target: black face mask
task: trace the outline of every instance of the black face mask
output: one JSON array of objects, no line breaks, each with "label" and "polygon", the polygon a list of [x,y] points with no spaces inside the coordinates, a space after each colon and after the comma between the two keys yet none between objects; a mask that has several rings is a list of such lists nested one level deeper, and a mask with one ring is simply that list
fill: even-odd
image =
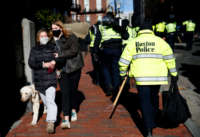
[{"label": "black face mask", "polygon": [[59,28],[58,30],[54,30],[52,31],[53,35],[53,36],[57,37],[61,34],[61,30]]}]

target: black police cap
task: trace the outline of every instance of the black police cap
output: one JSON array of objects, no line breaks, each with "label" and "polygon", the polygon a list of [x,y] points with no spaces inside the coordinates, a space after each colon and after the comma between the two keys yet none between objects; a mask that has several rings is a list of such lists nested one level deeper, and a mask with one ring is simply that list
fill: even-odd
[{"label": "black police cap", "polygon": [[141,23],[140,30],[147,29],[152,30],[152,24],[148,22],[146,22],[142,24]]},{"label": "black police cap", "polygon": [[122,22],[122,26],[128,26],[129,24],[129,20],[127,19],[123,19]]}]

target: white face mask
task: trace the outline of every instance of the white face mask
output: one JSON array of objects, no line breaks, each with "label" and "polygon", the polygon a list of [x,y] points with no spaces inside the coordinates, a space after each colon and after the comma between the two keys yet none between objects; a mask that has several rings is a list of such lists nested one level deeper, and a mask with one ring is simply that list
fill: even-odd
[{"label": "white face mask", "polygon": [[40,40],[40,44],[42,45],[46,45],[49,40],[49,38],[47,37],[41,37]]}]

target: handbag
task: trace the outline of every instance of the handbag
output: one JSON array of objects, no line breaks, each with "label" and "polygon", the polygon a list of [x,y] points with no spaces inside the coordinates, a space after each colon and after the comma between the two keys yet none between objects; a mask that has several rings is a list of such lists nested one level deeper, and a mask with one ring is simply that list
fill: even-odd
[{"label": "handbag", "polygon": [[163,127],[168,128],[172,128],[177,127],[180,123],[184,123],[187,119],[191,117],[191,114],[186,101],[181,95],[178,89],[178,86],[176,82],[175,84],[171,84],[168,92],[165,97],[163,96],[164,97],[163,102],[163,109],[161,115],[161,123]]}]

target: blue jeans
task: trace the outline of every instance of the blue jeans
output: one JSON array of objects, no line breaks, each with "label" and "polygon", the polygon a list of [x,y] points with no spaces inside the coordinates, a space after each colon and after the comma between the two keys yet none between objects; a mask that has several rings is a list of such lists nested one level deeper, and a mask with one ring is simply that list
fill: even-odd
[{"label": "blue jeans", "polygon": [[41,93],[40,92],[40,96],[44,104],[47,108],[47,114],[46,121],[49,122],[55,122],[57,119],[57,111],[58,113],[57,104],[55,102],[56,91],[55,87],[49,87],[45,92],[46,93],[45,95]]},{"label": "blue jeans", "polygon": [[104,78],[104,82],[105,88],[110,86],[114,88],[112,89],[117,89],[120,83],[120,75],[118,63],[120,57],[122,52],[121,49],[116,49],[106,48],[104,49],[103,50],[101,55],[102,69],[102,70]]},{"label": "blue jeans", "polygon": [[185,41],[187,45],[186,44],[186,49],[187,49],[191,50],[192,48],[192,47],[193,34],[195,33],[192,32],[186,32],[185,35]]}]

